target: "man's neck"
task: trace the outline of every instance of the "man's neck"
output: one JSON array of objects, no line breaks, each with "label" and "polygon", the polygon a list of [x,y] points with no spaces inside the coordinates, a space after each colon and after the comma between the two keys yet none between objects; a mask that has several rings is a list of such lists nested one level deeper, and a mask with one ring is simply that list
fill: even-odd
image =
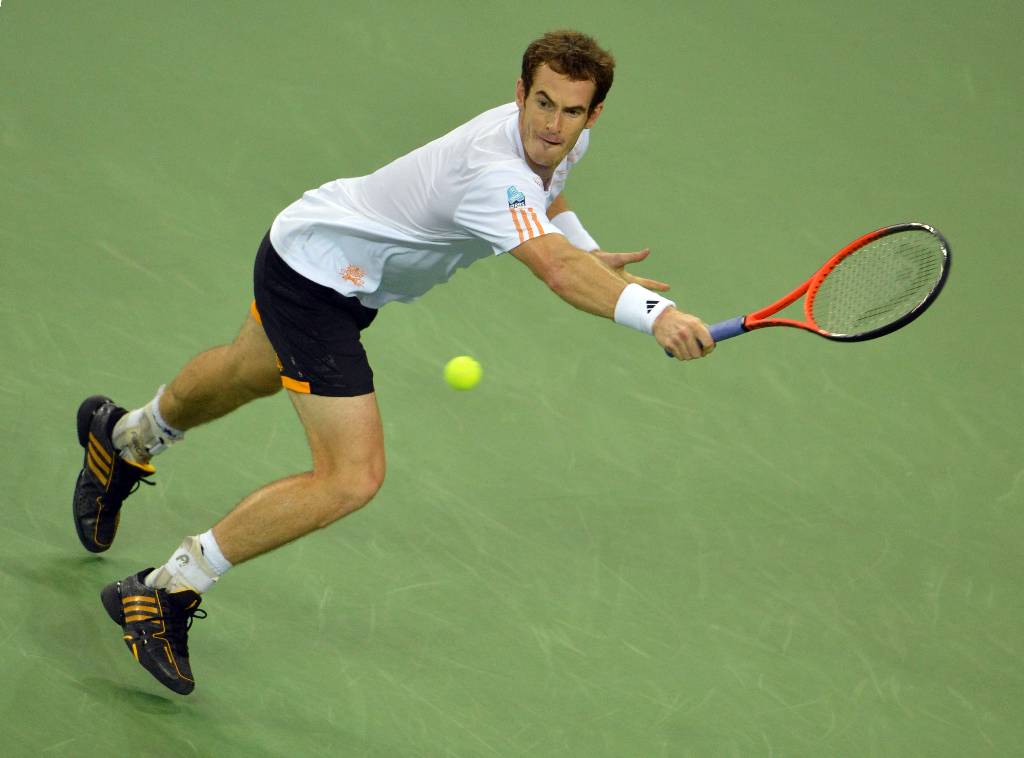
[{"label": "man's neck", "polygon": [[544,190],[548,189],[555,170],[553,167],[545,167],[538,164],[531,160],[524,147],[524,158],[530,169],[542,179]]}]

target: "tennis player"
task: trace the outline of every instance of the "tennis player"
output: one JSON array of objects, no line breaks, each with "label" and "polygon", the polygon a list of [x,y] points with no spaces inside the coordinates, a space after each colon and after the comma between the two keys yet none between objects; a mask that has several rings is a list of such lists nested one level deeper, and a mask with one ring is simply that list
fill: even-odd
[{"label": "tennis player", "polygon": [[198,354],[145,406],[128,412],[104,396],[89,397],[79,408],[76,428],[86,456],[74,492],[74,523],[83,546],[94,553],[108,550],[115,536],[124,499],[156,472],[150,460],[182,439],[187,430],[225,415],[244,404],[286,388],[307,435],[313,458],[312,470],[273,482],[249,495],[209,531],[186,538],[165,563],[114,582],[101,591],[102,602],[138,662],[168,688],[185,695],[195,687],[187,647],[187,631],[205,593],[231,568],[329,524],[367,504],[383,484],[386,455],[371,369],[359,337],[382,307],[394,301],[410,302],[478,260],[510,252],[569,305],[648,334],[680,361],[703,357],[715,346],[704,323],[662,295],[668,284],[627,274],[625,265],[645,259],[647,252],[603,253],[562,195],[568,174],[585,153],[613,79],[614,59],[589,36],[565,30],[547,33],[526,48],[513,102],[488,110],[445,135],[366,176],[336,180],[308,192],[278,215],[256,253],[252,309],[235,342]]}]

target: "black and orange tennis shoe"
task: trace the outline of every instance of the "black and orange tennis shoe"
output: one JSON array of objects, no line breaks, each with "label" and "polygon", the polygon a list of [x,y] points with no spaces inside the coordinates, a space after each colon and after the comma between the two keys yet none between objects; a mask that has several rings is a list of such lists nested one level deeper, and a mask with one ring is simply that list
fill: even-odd
[{"label": "black and orange tennis shoe", "polygon": [[111,545],[118,527],[122,502],[143,482],[156,471],[152,465],[135,463],[120,456],[112,441],[113,429],[117,422],[127,412],[107,397],[96,395],[88,398],[80,405],[77,415],[77,427],[78,439],[85,451],[83,466],[76,482],[73,500],[73,515],[78,536],[85,549],[95,553],[106,551]]},{"label": "black and orange tennis shoe", "polygon": [[188,654],[187,637],[193,618],[206,618],[206,612],[199,608],[202,596],[188,589],[172,592],[145,586],[144,579],[154,569],[150,568],[109,585],[102,590],[101,599],[107,614],[124,629],[123,640],[137,661],[162,684],[177,693],[184,695],[193,691],[195,685]]}]

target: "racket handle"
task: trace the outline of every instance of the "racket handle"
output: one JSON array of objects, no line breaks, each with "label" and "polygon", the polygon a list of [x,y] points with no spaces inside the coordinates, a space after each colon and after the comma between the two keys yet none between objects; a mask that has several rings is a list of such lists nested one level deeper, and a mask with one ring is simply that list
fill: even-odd
[{"label": "racket handle", "polygon": [[[745,316],[739,316],[734,318],[712,324],[708,328],[711,335],[716,343],[740,335],[747,331],[744,325]],[[675,357],[667,350],[665,350],[666,355],[671,358]]]},{"label": "racket handle", "polygon": [[745,317],[740,316],[734,318],[719,322],[709,326],[709,331],[716,343],[740,335],[747,331],[744,325]]}]

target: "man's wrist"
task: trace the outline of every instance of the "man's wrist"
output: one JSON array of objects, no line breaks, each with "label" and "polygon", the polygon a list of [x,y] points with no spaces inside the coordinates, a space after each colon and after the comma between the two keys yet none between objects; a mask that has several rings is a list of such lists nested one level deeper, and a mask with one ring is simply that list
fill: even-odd
[{"label": "man's wrist", "polygon": [[667,313],[671,311],[677,311],[678,313],[678,308],[673,304],[671,304],[667,307],[663,308],[659,314],[653,319],[652,324],[652,334],[654,328],[659,320]]},{"label": "man's wrist", "polygon": [[675,303],[662,296],[635,283],[631,283],[626,286],[620,295],[616,304],[614,314],[614,321],[618,323],[648,334],[653,334],[653,326],[655,322],[667,309],[675,307]]}]

